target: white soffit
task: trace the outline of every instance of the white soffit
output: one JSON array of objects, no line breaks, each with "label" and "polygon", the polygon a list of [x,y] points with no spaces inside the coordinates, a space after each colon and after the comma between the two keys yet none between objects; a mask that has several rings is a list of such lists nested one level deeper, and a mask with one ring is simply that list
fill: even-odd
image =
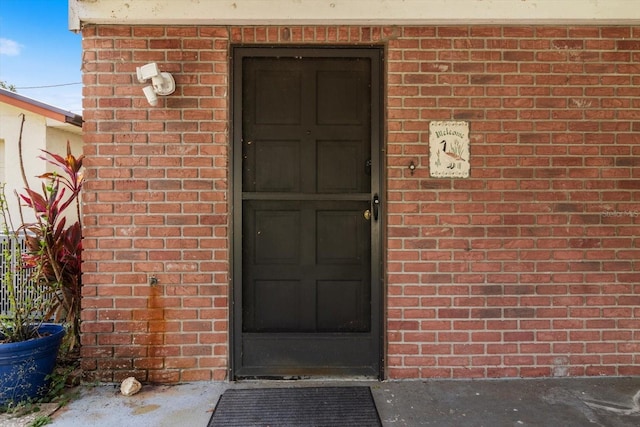
[{"label": "white soffit", "polygon": [[84,24],[135,24],[158,25],[176,24],[181,25],[292,25],[315,24],[352,25],[411,25],[510,24],[599,24],[616,25],[637,24],[640,20],[640,0],[69,0],[69,29],[77,31]]},{"label": "white soffit", "polygon": [[45,118],[45,122],[47,127],[51,128],[60,129],[60,130],[79,135],[82,135],[82,128],[72,124],[68,123],[64,123],[54,119],[49,118]]}]

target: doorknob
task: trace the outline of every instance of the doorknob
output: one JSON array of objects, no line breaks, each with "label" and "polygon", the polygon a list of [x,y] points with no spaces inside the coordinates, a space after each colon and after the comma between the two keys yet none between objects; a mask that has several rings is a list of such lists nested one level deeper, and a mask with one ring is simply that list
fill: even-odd
[{"label": "doorknob", "polygon": [[380,202],[379,198],[377,194],[376,193],[373,197],[372,203],[373,215],[374,220],[378,221],[379,210]]},{"label": "doorknob", "polygon": [[368,209],[363,212],[363,216],[367,221],[371,219],[371,211]]}]

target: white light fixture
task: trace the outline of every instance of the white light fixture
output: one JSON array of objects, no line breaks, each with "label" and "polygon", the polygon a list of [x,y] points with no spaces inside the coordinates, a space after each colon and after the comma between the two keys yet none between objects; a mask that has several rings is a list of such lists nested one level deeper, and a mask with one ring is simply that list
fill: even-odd
[{"label": "white light fixture", "polygon": [[158,100],[157,95],[166,96],[172,94],[175,90],[175,81],[171,74],[167,72],[160,72],[156,63],[150,63],[136,68],[137,77],[139,82],[143,83],[150,79],[152,84],[143,88],[143,91],[150,105],[155,106],[158,104]]}]

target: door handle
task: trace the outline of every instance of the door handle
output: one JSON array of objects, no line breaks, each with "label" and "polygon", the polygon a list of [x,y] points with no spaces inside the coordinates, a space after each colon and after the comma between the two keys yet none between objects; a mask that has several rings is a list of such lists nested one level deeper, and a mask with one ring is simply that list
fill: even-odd
[{"label": "door handle", "polygon": [[372,202],[373,218],[373,219],[377,221],[378,220],[379,212],[380,202],[379,198],[377,194],[374,194]]}]

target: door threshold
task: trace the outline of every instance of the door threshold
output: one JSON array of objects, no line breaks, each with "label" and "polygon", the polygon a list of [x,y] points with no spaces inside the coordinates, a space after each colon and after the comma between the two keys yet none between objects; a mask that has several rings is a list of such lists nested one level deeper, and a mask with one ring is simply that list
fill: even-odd
[{"label": "door threshold", "polygon": [[248,388],[258,387],[262,388],[275,387],[296,387],[319,386],[357,386],[355,385],[370,386],[379,384],[383,381],[375,378],[351,377],[331,377],[321,378],[317,377],[309,378],[303,378],[243,378],[234,380],[229,382],[242,386],[248,386]]}]

